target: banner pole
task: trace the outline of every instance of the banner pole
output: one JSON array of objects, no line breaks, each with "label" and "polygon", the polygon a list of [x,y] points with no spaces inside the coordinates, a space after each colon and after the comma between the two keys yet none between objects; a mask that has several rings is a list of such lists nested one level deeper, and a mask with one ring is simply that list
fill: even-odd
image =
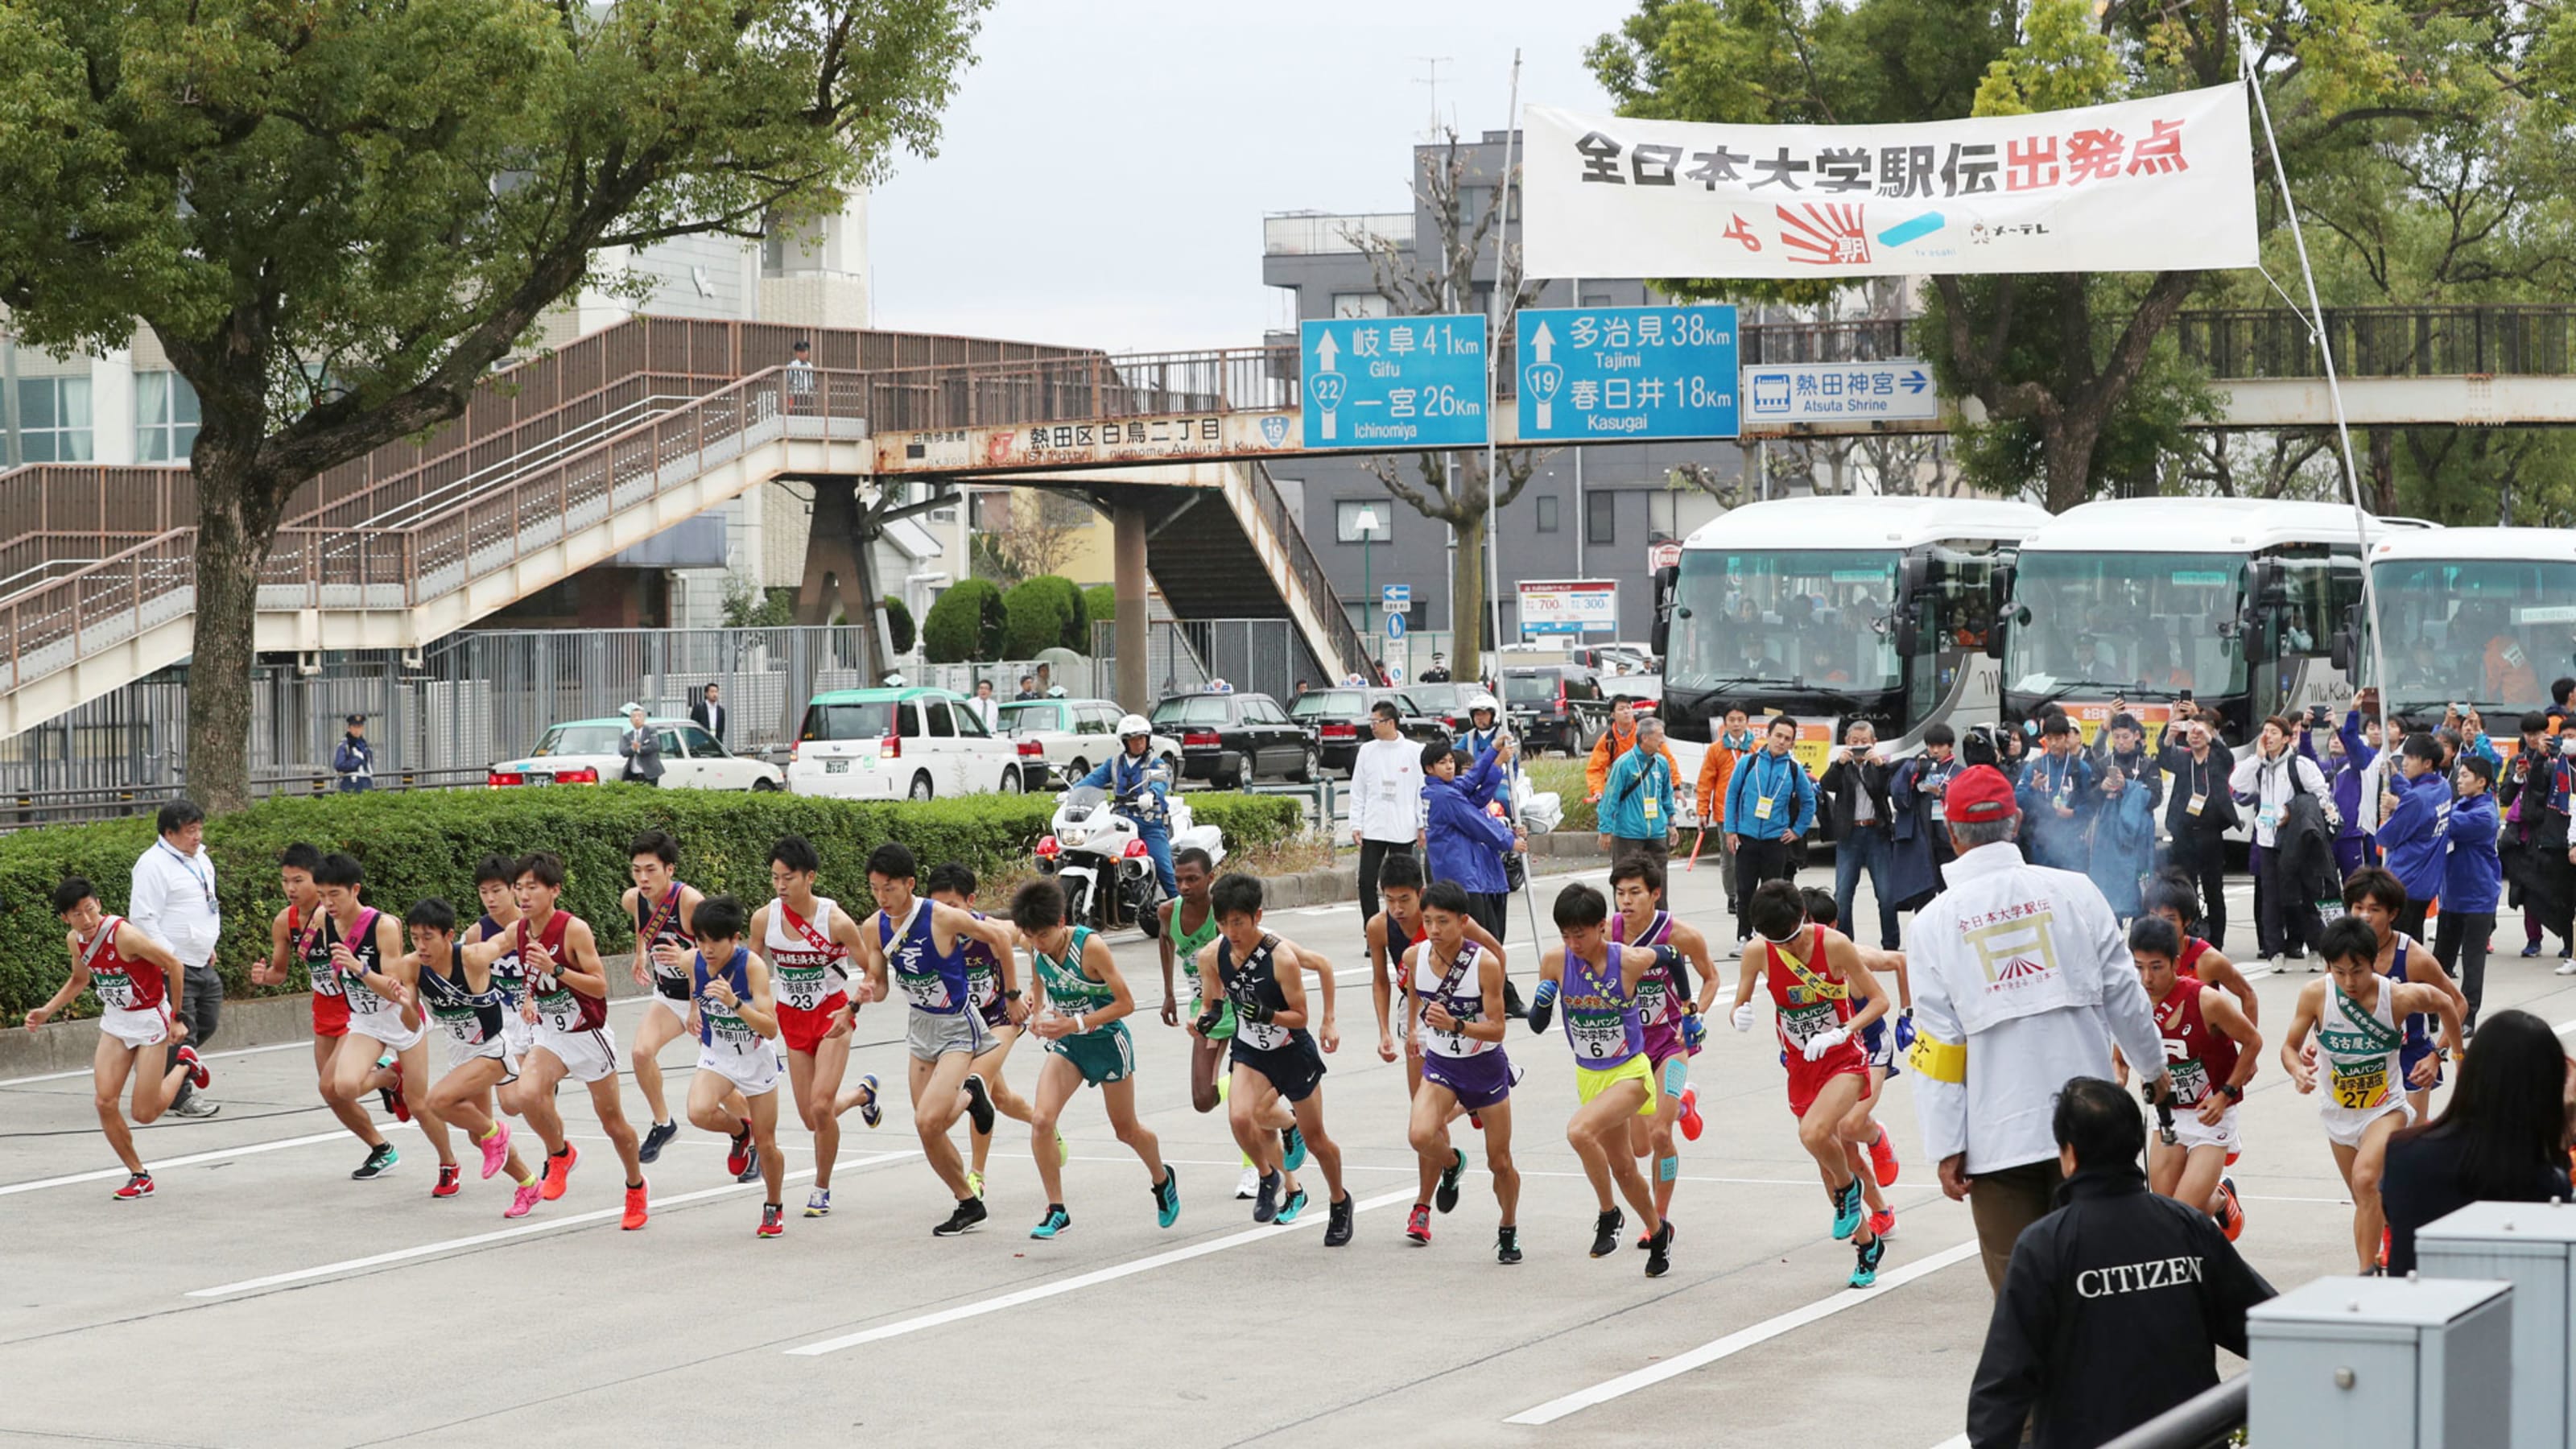
[{"label": "banner pole", "polygon": [[[1494,422],[1498,385],[1497,372],[1502,329],[1517,310],[1506,303],[1505,241],[1509,233],[1515,148],[1520,128],[1516,93],[1521,66],[1521,51],[1516,47],[1509,90],[1504,168],[1499,187],[1500,218],[1496,227],[1495,275],[1489,311],[1492,317],[1486,351],[1487,498],[1486,507],[1487,591],[1492,601],[1492,648],[1498,652],[1503,645],[1502,598],[1497,522],[1497,500],[1499,482]],[[1499,679],[1499,662],[1493,672]]]}]

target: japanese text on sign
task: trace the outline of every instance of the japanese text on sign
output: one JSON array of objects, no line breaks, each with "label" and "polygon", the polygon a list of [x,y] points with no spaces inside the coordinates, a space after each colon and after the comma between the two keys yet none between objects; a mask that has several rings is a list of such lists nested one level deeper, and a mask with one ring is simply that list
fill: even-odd
[{"label": "japanese text on sign", "polygon": [[1486,440],[1485,376],[1486,320],[1482,315],[1307,320],[1301,327],[1301,397],[1305,443],[1311,449],[1473,446]]},{"label": "japanese text on sign", "polygon": [[1527,439],[1732,437],[1737,433],[1736,311],[1732,306],[1688,307],[1524,309],[1516,317],[1520,436]]}]

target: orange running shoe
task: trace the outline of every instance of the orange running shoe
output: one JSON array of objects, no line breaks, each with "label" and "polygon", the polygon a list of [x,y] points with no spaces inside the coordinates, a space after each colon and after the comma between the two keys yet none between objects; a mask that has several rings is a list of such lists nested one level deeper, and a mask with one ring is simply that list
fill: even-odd
[{"label": "orange running shoe", "polygon": [[1876,1139],[1871,1142],[1868,1149],[1876,1182],[1883,1189],[1894,1185],[1898,1179],[1901,1166],[1889,1135],[1882,1126]]},{"label": "orange running shoe", "polygon": [[1704,1129],[1704,1120],[1698,1108],[1695,1087],[1686,1087],[1682,1099],[1677,1121],[1686,1140],[1696,1141],[1700,1138]]},{"label": "orange running shoe", "polygon": [[[2239,1197],[2231,1179],[2223,1177],[2219,1186],[2220,1202],[2219,1220],[2225,1237],[2231,1242],[2237,1241],[2243,1231],[2245,1216]],[[2381,1262],[2385,1261],[2384,1248]]]},{"label": "orange running shoe", "polygon": [[562,1154],[548,1154],[544,1171],[542,1197],[548,1201],[560,1200],[567,1188],[569,1176],[579,1158],[578,1150],[568,1145]]},{"label": "orange running shoe", "polygon": [[649,1184],[640,1183],[626,1189],[621,1226],[623,1230],[631,1231],[643,1228],[646,1224],[648,1216],[648,1198]]}]

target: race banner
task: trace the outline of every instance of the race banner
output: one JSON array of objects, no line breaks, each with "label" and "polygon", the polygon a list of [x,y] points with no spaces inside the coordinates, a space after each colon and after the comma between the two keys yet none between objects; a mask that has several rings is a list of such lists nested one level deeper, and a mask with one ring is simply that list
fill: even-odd
[{"label": "race banner", "polygon": [[2231,85],[2060,112],[1885,126],[1756,126],[1643,120],[1539,106],[1525,108],[1525,262],[1532,277],[1714,277],[1796,279],[1897,274],[2195,270],[2256,266],[2258,246],[2248,103],[2242,86]]}]

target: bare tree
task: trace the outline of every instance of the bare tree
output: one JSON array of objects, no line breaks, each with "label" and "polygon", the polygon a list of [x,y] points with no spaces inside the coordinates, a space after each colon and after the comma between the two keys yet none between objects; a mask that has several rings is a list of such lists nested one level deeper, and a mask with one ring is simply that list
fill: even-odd
[{"label": "bare tree", "polygon": [[2331,432],[2317,428],[2263,432],[2210,430],[2190,434],[2191,450],[2170,460],[2183,486],[2174,491],[2205,496],[2336,500],[2342,496],[2342,478]]},{"label": "bare tree", "polygon": [[993,554],[1020,580],[1060,573],[1075,555],[1085,530],[1098,520],[1096,510],[1079,496],[1054,490],[1029,490],[1028,496],[1014,496],[1008,524],[993,534]]}]

